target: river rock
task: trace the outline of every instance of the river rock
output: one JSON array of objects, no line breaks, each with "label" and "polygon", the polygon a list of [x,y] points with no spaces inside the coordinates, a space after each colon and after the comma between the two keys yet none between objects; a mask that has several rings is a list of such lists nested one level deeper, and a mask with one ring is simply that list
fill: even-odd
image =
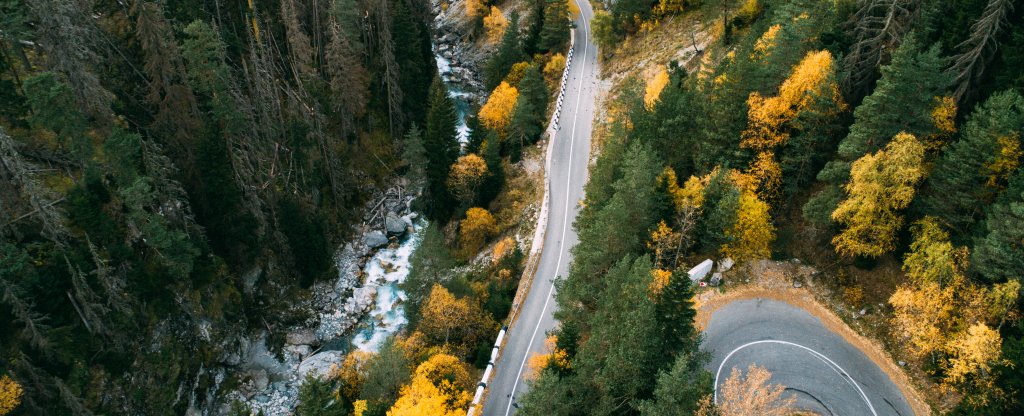
[{"label": "river rock", "polygon": [[340,364],[344,358],[344,354],[339,351],[324,351],[313,355],[305,360],[299,365],[298,372],[299,377],[302,378],[311,372],[315,375],[322,376],[326,374],[330,369],[332,365]]},{"label": "river rock", "polygon": [[267,371],[263,369],[258,369],[253,371],[251,375],[253,380],[254,386],[257,391],[262,391],[268,388],[269,382],[269,377]]},{"label": "river rock", "polygon": [[389,234],[399,236],[405,233],[409,225],[406,221],[393,212],[389,212],[386,217],[385,222],[385,228]]},{"label": "river rock", "polygon": [[389,241],[387,237],[383,232],[379,231],[371,231],[364,236],[363,241],[365,245],[371,248],[376,248],[381,247],[387,245]]},{"label": "river rock", "polygon": [[317,342],[317,338],[313,330],[309,329],[301,329],[287,334],[286,338],[287,344],[292,345],[311,345]]},{"label": "river rock", "polygon": [[302,344],[304,345],[291,345],[286,347],[285,350],[299,357],[303,357],[307,356],[311,353],[312,349],[309,345]]}]

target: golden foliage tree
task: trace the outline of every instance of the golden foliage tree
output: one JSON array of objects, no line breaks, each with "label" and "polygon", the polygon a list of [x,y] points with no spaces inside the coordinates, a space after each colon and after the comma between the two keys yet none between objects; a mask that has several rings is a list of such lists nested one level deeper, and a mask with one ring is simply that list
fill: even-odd
[{"label": "golden foliage tree", "polygon": [[844,255],[880,256],[894,249],[896,233],[903,225],[903,217],[900,211],[909,205],[916,191],[915,186],[924,176],[924,147],[912,134],[900,133],[883,149],[876,153],[866,155],[854,162],[851,169],[851,180],[845,187],[847,198],[843,200],[832,214],[832,219],[845,227],[832,241],[837,252]]},{"label": "golden foliage tree", "polygon": [[566,59],[564,55],[560,53],[555,53],[543,67],[543,72],[545,79],[549,84],[553,85],[559,82],[566,65]]},{"label": "golden foliage tree", "polygon": [[768,383],[772,373],[764,368],[752,364],[747,368],[746,378],[738,368],[733,368],[730,375],[721,386],[718,407],[721,416],[787,416],[793,414],[798,410],[793,407],[795,400],[794,396],[784,397],[785,387],[781,385]]},{"label": "golden foliage tree", "polygon": [[494,321],[482,311],[478,303],[469,297],[459,299],[442,286],[435,284],[422,306],[420,321],[418,331],[422,333],[426,341],[434,345],[442,345],[453,354],[459,356],[467,356],[469,351],[485,336],[495,327]]},{"label": "golden foliage tree", "polygon": [[488,10],[483,0],[465,0],[466,17],[470,19],[474,19],[483,16]]},{"label": "golden foliage tree", "polygon": [[762,201],[754,194],[750,192],[743,192],[740,197],[737,218],[731,230],[727,230],[727,234],[732,240],[721,248],[723,255],[739,260],[759,258],[767,258],[771,256],[770,246],[775,238],[775,229],[772,223],[768,204]]},{"label": "golden foliage tree", "polygon": [[498,7],[491,5],[489,14],[483,18],[483,22],[486,34],[486,42],[492,44],[496,44],[502,37],[509,24],[508,20]]},{"label": "golden foliage tree", "polygon": [[474,207],[466,210],[466,218],[460,223],[459,232],[460,242],[465,255],[471,256],[478,251],[483,246],[487,239],[495,236],[498,232],[497,222],[488,210],[478,207]]},{"label": "golden foliage tree", "polygon": [[929,151],[936,151],[941,149],[957,130],[955,122],[957,111],[957,107],[955,99],[950,96],[944,96],[940,97],[935,97],[935,103],[931,112],[931,119],[936,128],[936,133],[925,138],[925,145]]},{"label": "golden foliage tree", "polygon": [[472,398],[467,390],[471,379],[463,364],[456,358],[447,354],[435,354],[417,368],[414,376],[409,385],[402,388],[399,398],[387,413],[388,416],[459,416],[464,415]]},{"label": "golden foliage tree", "polygon": [[647,108],[651,109],[658,100],[662,92],[669,82],[669,76],[666,69],[663,66],[651,79],[647,81],[645,89],[644,102]]},{"label": "golden foliage tree", "polygon": [[492,92],[486,103],[482,106],[479,112],[479,118],[482,125],[488,129],[503,134],[511,119],[512,113],[518,98],[518,90],[507,83],[503,81]]},{"label": "golden foliage tree", "polygon": [[756,92],[750,94],[748,101],[748,126],[742,135],[741,147],[763,150],[784,144],[789,137],[793,122],[798,115],[822,97],[827,97],[832,107],[821,109],[826,112],[839,112],[845,107],[833,74],[835,70],[833,56],[827,51],[808,52],[781,86],[777,96],[765,98]]},{"label": "golden foliage tree", "polygon": [[456,162],[451,166],[447,182],[448,189],[461,201],[465,203],[470,203],[476,198],[476,194],[479,187],[487,177],[488,171],[486,163],[481,157],[475,154],[468,154],[458,158]]},{"label": "golden foliage tree", "polygon": [[975,323],[953,340],[947,347],[947,352],[950,356],[944,375],[946,383],[960,385],[970,383],[976,387],[984,390],[992,388],[993,380],[989,377],[978,377],[982,375],[990,373],[994,366],[1005,363],[1005,359],[1001,358],[1002,342],[999,332],[983,323]]},{"label": "golden foliage tree", "polygon": [[22,387],[15,381],[5,374],[4,376],[0,377],[0,415],[6,415],[15,410],[20,405],[23,392]]},{"label": "golden foliage tree", "polygon": [[367,365],[374,356],[374,353],[359,350],[355,350],[348,353],[340,366],[332,366],[331,370],[328,375],[328,378],[340,380],[341,384],[341,392],[343,396],[352,399],[357,398],[362,388],[367,376]]},{"label": "golden foliage tree", "polygon": [[781,29],[781,25],[776,24],[769,27],[758,39],[755,43],[751,56],[751,60],[759,60],[763,59],[769,55],[776,44],[776,39]]}]

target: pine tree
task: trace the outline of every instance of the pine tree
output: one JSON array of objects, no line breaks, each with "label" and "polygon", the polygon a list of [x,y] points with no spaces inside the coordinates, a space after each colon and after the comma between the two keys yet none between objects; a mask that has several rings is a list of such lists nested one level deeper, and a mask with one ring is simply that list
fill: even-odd
[{"label": "pine tree", "polygon": [[976,241],[971,263],[973,269],[990,282],[998,282],[1020,278],[1020,271],[1024,269],[1024,170],[1015,175],[1007,189],[989,209],[986,216],[984,236]]},{"label": "pine tree", "polygon": [[924,214],[937,216],[954,231],[955,237],[966,237],[972,226],[982,217],[983,211],[995,198],[996,194],[1004,187],[1010,174],[1021,164],[1021,139],[1024,134],[1024,98],[1012,91],[995,94],[974,111],[962,129],[960,140],[950,145],[936,163],[925,186],[919,208]]},{"label": "pine tree", "polygon": [[341,416],[348,415],[352,405],[346,401],[344,396],[336,395],[336,390],[332,382],[323,379],[311,373],[306,375],[306,377],[299,389],[298,402],[295,412],[296,416]]},{"label": "pine tree", "polygon": [[679,354],[688,355],[696,352],[697,344],[697,332],[694,326],[694,320],[696,313],[693,302],[694,292],[689,276],[683,269],[679,269],[672,273],[668,283],[659,295],[655,305],[655,318],[658,323],[658,331],[661,344],[659,348],[660,354],[666,361]]},{"label": "pine tree", "polygon": [[526,58],[521,40],[519,34],[519,25],[520,19],[517,11],[513,11],[509,19],[510,23],[505,30],[497,50],[487,62],[484,68],[484,85],[487,90],[491,90],[498,86],[515,63],[522,61]]},{"label": "pine tree", "polygon": [[404,144],[402,156],[408,167],[406,176],[413,188],[417,188],[421,187],[426,179],[425,175],[428,162],[427,156],[423,141],[423,133],[415,123],[412,123],[404,138]]},{"label": "pine tree", "polygon": [[448,95],[445,87],[439,78],[435,78],[431,88],[429,109],[426,120],[426,127],[423,137],[423,144],[426,151],[427,161],[425,170],[427,183],[428,207],[428,214],[434,219],[445,218],[451,214],[451,210],[454,206],[452,198],[445,185],[450,167],[457,159],[459,150],[456,127],[457,121],[457,116],[454,104]]},{"label": "pine tree", "polygon": [[679,354],[670,370],[659,373],[653,399],[644,402],[639,406],[641,415],[650,416],[697,415],[703,404],[702,400],[712,394],[714,381],[710,372],[703,368],[709,359],[708,355],[694,351],[688,351]]},{"label": "pine tree", "polygon": [[539,50],[544,51],[560,52],[565,48],[570,38],[570,31],[572,27],[572,22],[570,19],[567,1],[572,0],[548,0],[544,10],[544,23],[540,35]]}]

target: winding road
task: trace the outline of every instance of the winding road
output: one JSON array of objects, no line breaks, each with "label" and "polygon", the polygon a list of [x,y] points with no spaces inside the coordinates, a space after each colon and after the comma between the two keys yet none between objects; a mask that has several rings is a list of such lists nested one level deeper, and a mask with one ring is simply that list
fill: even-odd
[{"label": "winding road", "polygon": [[516,409],[515,400],[525,392],[527,386],[524,377],[527,371],[529,357],[535,353],[543,353],[546,332],[555,326],[553,315],[556,306],[553,281],[566,275],[571,258],[570,249],[579,241],[572,225],[579,210],[578,202],[583,199],[591,146],[590,140],[599,72],[596,46],[591,40],[589,22],[594,13],[588,1],[577,1],[581,13],[576,17],[574,32],[575,46],[567,80],[559,126],[549,147],[549,203],[543,249],[528,295],[523,302],[518,316],[506,335],[502,352],[494,366],[494,375],[487,387],[487,395],[482,414],[488,416],[513,414]]},{"label": "winding road", "polygon": [[897,385],[868,357],[805,310],[781,301],[761,298],[734,301],[721,307],[712,314],[704,333],[702,348],[713,352],[713,359],[706,368],[715,376],[715,400],[719,401],[720,387],[734,367],[745,371],[751,363],[763,367],[772,373],[770,383],[785,385],[788,392],[796,397],[796,406],[819,415],[908,416],[914,415],[910,405]]}]

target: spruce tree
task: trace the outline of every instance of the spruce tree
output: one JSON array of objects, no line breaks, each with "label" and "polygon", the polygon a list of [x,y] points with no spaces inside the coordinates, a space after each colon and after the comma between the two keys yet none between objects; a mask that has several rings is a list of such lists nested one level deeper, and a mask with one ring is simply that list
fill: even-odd
[{"label": "spruce tree", "polygon": [[679,269],[672,273],[668,283],[659,293],[655,307],[655,316],[658,323],[658,332],[661,343],[658,354],[666,360],[670,360],[680,353],[694,353],[698,347],[697,334],[693,324],[696,313],[692,300],[694,293],[689,276],[683,269]]},{"label": "spruce tree", "polygon": [[503,185],[505,180],[505,175],[504,168],[500,152],[501,145],[496,133],[490,132],[486,140],[481,147],[482,149],[482,156],[487,166],[488,174],[480,188],[477,204],[479,206],[486,206],[497,196]]},{"label": "spruce tree", "polygon": [[546,51],[561,52],[566,46],[570,38],[570,31],[573,23],[570,19],[567,0],[548,0],[544,10],[544,23],[540,35],[539,50]]},{"label": "spruce tree", "polygon": [[423,137],[423,142],[427,158],[426,168],[428,215],[435,219],[445,218],[451,214],[454,202],[446,186],[446,181],[450,167],[458,159],[459,149],[456,126],[458,121],[454,103],[448,95],[445,87],[439,78],[435,78],[431,88],[429,106],[426,122],[426,127]]},{"label": "spruce tree", "polygon": [[422,186],[425,180],[426,168],[428,161],[426,151],[423,142],[423,133],[414,121],[410,127],[404,138],[404,144],[402,156],[408,167],[406,176],[413,188],[418,188]]},{"label": "spruce tree", "polygon": [[1005,184],[1010,172],[1019,162],[1019,156],[1014,150],[1019,151],[1024,130],[1024,98],[1012,91],[995,94],[975,110],[961,130],[961,139],[949,146],[931,172],[918,208],[924,214],[937,216],[954,231],[954,238],[966,237],[970,227],[982,217],[984,208],[990,204]]},{"label": "spruce tree", "polygon": [[726,231],[731,229],[736,221],[739,208],[740,192],[730,181],[726,169],[719,168],[703,191],[704,197],[702,220],[698,228],[698,244],[701,252],[715,252],[723,245],[732,241]]}]

